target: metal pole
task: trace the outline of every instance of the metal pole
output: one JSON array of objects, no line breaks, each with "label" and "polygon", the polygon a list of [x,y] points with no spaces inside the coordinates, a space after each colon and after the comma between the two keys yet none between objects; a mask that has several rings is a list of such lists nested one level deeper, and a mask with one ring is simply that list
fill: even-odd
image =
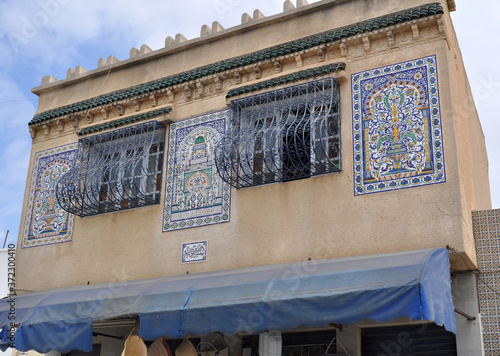
[{"label": "metal pole", "polygon": [[6,242],[9,234],[9,230],[7,230],[6,235],[3,246],[3,250],[5,248]]}]

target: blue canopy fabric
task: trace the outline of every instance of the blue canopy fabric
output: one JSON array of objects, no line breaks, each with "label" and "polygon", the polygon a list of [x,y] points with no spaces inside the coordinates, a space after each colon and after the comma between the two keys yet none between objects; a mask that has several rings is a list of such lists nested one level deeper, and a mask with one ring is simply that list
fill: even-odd
[{"label": "blue canopy fabric", "polygon": [[[301,325],[320,327],[333,323],[353,324],[363,319],[372,319],[378,322],[385,322],[404,316],[417,320],[433,321],[454,333],[456,328],[449,273],[449,257],[446,248],[435,249],[315,261],[301,262],[116,283],[78,286],[20,295],[16,297],[16,323],[22,323],[16,334],[15,347],[21,351],[34,350],[45,353],[53,349],[63,353],[73,350],[90,351],[92,347],[92,326],[94,322],[129,316],[140,316],[140,337],[152,341],[160,336],[181,337],[187,334],[205,335],[215,331],[232,334],[243,331],[257,333],[269,330],[289,330]],[[0,300],[0,326],[9,325],[9,299]]]},{"label": "blue canopy fabric", "polygon": [[8,326],[4,326],[0,331],[0,350],[3,352],[5,352],[8,348],[12,346],[13,343],[11,339],[10,338],[10,329]]}]

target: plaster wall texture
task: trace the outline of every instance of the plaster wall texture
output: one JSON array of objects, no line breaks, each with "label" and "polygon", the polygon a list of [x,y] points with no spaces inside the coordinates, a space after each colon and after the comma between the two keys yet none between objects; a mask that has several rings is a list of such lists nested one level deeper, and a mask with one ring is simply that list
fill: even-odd
[{"label": "plaster wall texture", "polygon": [[[488,173],[488,160],[484,137],[475,106],[461,54],[450,17],[445,15],[444,19],[449,33],[448,39],[447,64],[443,69],[447,72],[445,77],[448,82],[444,90],[440,91],[442,101],[447,95],[452,104],[448,108],[455,137],[453,144],[456,150],[453,155],[457,160],[459,187],[461,195],[461,206],[463,221],[463,229],[468,232],[468,238],[464,240],[464,246],[463,250],[467,256],[475,256],[475,250],[474,239],[469,237],[472,230],[472,216],[470,212],[474,210],[483,210],[491,209],[491,200]],[[472,263],[477,264],[476,260],[472,257]],[[467,267],[462,264],[462,268]]]},{"label": "plaster wall texture", "polygon": [[[377,55],[334,59],[348,64],[341,86],[342,172],[289,182],[236,190],[232,189],[230,222],[220,224],[162,233],[165,186],[163,182],[161,204],[135,209],[83,218],[75,217],[73,237],[70,242],[17,250],[19,269],[18,287],[22,289],[41,290],[79,284],[113,282],[180,274],[229,269],[313,259],[321,259],[451,246],[475,263],[470,213],[471,207],[488,206],[487,173],[487,160],[476,111],[465,114],[462,106],[470,102],[470,92],[462,82],[466,80],[448,15],[444,13],[447,39],[437,39],[412,46],[393,48]],[[446,183],[358,196],[353,195],[353,174],[352,109],[350,75],[365,70],[424,57],[435,54],[437,58],[446,170]],[[228,58],[241,55],[284,42],[427,3],[423,1],[372,0],[339,2],[323,1],[301,16],[299,12],[262,20],[258,23],[227,32],[223,39],[196,43],[182,51],[151,53],[112,72],[101,90],[102,81],[107,72],[103,69],[93,74],[35,89],[40,96],[39,112]],[[225,94],[175,104],[170,120],[177,121],[213,111],[228,109]],[[205,263],[181,264],[182,244],[208,240],[208,257]],[[35,152],[77,141],[76,134],[70,133],[46,140],[35,140],[32,148],[31,167]],[[446,13],[446,2],[442,2]]]}]

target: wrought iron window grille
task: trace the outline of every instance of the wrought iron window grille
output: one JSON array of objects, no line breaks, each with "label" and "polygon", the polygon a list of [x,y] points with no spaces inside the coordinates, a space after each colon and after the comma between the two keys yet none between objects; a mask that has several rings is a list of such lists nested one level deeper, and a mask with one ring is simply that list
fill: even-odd
[{"label": "wrought iron window grille", "polygon": [[216,166],[222,179],[236,188],[241,188],[277,182],[282,182],[305,178],[312,176],[341,171],[340,112],[340,101],[339,84],[333,77],[308,82],[234,100],[230,104],[230,121],[227,133],[217,146],[215,152]]},{"label": "wrought iron window grille", "polygon": [[76,164],[65,175],[61,177],[56,186],[56,195],[59,205],[66,211],[82,217],[156,204],[160,203],[160,196],[165,140],[165,126],[157,121],[151,121],[80,139],[78,143],[78,154]]}]

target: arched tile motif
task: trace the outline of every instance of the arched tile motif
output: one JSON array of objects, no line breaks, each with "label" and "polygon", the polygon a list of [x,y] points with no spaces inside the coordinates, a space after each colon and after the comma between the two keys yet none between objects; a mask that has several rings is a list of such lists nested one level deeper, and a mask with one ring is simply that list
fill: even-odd
[{"label": "arched tile motif", "polygon": [[170,124],[166,181],[166,190],[164,214],[163,231],[168,231],[227,222],[230,216],[230,186],[221,180],[214,163],[214,150],[217,143],[225,134],[229,115],[229,111],[221,111]]},{"label": "arched tile motif", "polygon": [[431,56],[358,73],[352,75],[353,121],[354,164],[354,194],[358,195],[445,182],[445,171],[436,57]]},{"label": "arched tile motif", "polygon": [[21,247],[24,248],[71,241],[73,228],[74,215],[68,213],[61,208],[58,203],[55,194],[55,187],[58,179],[72,167],[75,161],[77,154],[77,143],[41,151],[36,153],[34,159],[30,188],[22,238]]}]

